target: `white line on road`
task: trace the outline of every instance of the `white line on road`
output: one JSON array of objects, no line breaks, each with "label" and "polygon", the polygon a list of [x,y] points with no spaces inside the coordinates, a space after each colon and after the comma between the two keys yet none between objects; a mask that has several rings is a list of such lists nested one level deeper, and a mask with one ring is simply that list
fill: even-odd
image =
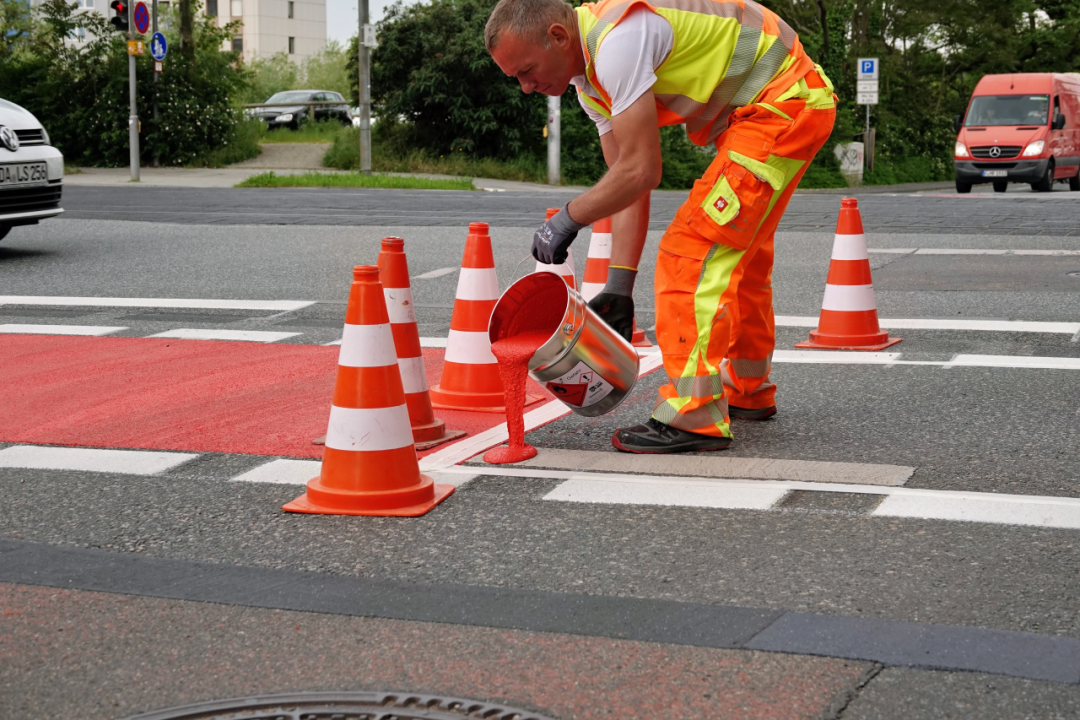
[{"label": "white line on road", "polygon": [[413,276],[412,279],[433,279],[458,271],[459,267],[446,267],[427,272],[416,276]]},{"label": "white line on road", "polygon": [[[296,485],[304,485],[310,480],[319,476],[321,471],[321,461],[313,460],[275,459],[256,468],[231,479],[235,482],[245,482]],[[470,473],[456,473],[426,472],[438,484],[450,484],[458,488],[477,476]]]},{"label": "white line on road", "polygon": [[171,308],[200,309],[267,310],[286,311],[298,310],[313,305],[316,301],[279,300],[275,301],[203,299],[130,298],[87,297],[33,296],[0,296],[0,305],[76,306],[99,307]]},{"label": "white line on road", "polygon": [[985,255],[1006,256],[1010,255],[1021,256],[1080,256],[1080,250],[1060,249],[965,249],[943,248],[868,248],[867,253],[872,254],[906,254],[929,255]]},{"label": "white line on road", "polygon": [[963,367],[996,367],[1019,368],[1080,370],[1080,358],[1007,356],[1000,356],[965,354],[960,354],[942,366],[946,368]]},{"label": "white line on road", "polygon": [[[645,504],[668,506],[762,509],[772,508],[789,491],[803,491],[881,495],[886,498],[871,514],[875,516],[948,520],[1073,529],[1080,529],[1080,498],[1017,495],[848,484],[829,484],[795,481],[772,481],[617,474],[536,469],[517,467],[456,466],[442,470],[446,474],[459,473],[477,476],[497,476],[565,480],[544,499],[578,502]],[[776,499],[766,507],[762,507],[769,496]]]},{"label": "white line on road", "polygon": [[143,475],[153,475],[166,471],[195,458],[198,454],[164,452],[19,445],[0,450],[0,467],[7,468],[62,470]]},{"label": "white line on road", "polygon": [[[999,332],[1019,332],[1073,334],[1080,331],[1080,322],[1009,321],[1005,320],[951,319],[915,318],[911,319],[879,318],[880,328],[888,330],[897,329],[945,330]],[[789,316],[777,315],[775,319],[776,326],[817,328],[819,318],[808,316]]]},{"label": "white line on road", "polygon": [[213,329],[200,329],[182,328],[159,333],[147,337],[156,338],[169,338],[193,340],[214,340],[270,343],[297,336],[302,333]]},{"label": "white line on road", "polygon": [[87,336],[102,336],[128,329],[124,327],[65,325],[7,324],[2,324],[0,328],[0,334],[31,334],[54,335]]}]

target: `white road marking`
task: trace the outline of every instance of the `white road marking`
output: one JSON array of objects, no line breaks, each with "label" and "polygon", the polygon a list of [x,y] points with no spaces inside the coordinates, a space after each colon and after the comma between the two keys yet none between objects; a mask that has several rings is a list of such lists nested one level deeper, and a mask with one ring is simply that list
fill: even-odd
[{"label": "white road marking", "polygon": [[545,500],[585,503],[610,504],[650,505],[731,509],[769,510],[789,492],[783,489],[747,487],[730,487],[726,488],[677,483],[617,483],[580,479],[566,481],[544,496]]},{"label": "white road marking", "polygon": [[1075,256],[1080,255],[1080,250],[1062,249],[966,249],[941,248],[868,248],[867,253],[872,254],[907,254],[930,255],[995,255],[1000,256],[1005,255],[1028,256]]},{"label": "white road marking", "polygon": [[1007,356],[1000,356],[965,354],[960,354],[944,365],[945,368],[962,367],[996,367],[1019,368],[1080,370],[1080,358]]},{"label": "white road marking", "polygon": [[198,457],[197,454],[166,452],[17,445],[0,450],[0,468],[14,468],[64,470],[142,475],[153,475],[166,471]]},{"label": "white road marking", "polygon": [[[474,476],[494,476],[565,480],[544,498],[562,501],[641,504],[690,507],[747,508],[754,502],[759,503],[754,509],[770,509],[790,491],[803,491],[881,495],[885,500],[870,514],[881,517],[900,517],[1076,529],[1080,529],[1080,498],[934,490],[854,484],[829,484],[795,481],[761,481],[741,479],[715,479],[547,470],[517,467],[458,466],[442,470],[444,474],[457,473]],[[773,504],[763,507],[766,497],[775,497]]]},{"label": "white road marking", "polygon": [[[245,482],[294,485],[305,485],[309,480],[319,477],[321,470],[321,460],[276,459],[257,467],[232,479],[233,482]],[[457,473],[427,472],[437,484],[449,484],[459,488],[476,477],[476,473]]]},{"label": "white road marking", "polygon": [[416,276],[413,276],[412,279],[433,279],[458,271],[459,267],[446,267],[427,272]]},{"label": "white road marking", "polygon": [[129,329],[125,327],[62,325],[12,324],[0,324],[0,334],[30,334],[53,335],[86,336],[102,336]]},{"label": "white road marking", "polygon": [[448,338],[432,337],[420,337],[420,343],[422,348],[447,348]]},{"label": "white road marking", "polygon": [[686,453],[670,455],[639,455],[598,451],[569,450],[541,448],[537,456],[514,466],[520,468],[525,467],[615,473],[638,473],[692,477],[753,479],[758,480],[789,480],[810,482],[894,486],[902,486],[914,473],[915,467],[879,464],[760,458],[734,457],[711,453]]},{"label": "white road marking", "polygon": [[147,336],[153,338],[169,338],[195,340],[209,340],[240,341],[270,343],[299,335],[302,333],[260,331],[181,328]]},{"label": "white road marking", "polygon": [[291,311],[300,309],[316,304],[316,301],[295,301],[291,300],[269,301],[246,300],[192,299],[84,297],[36,296],[0,296],[0,305],[78,306],[101,307],[172,308],[199,309],[266,310]]},{"label": "white road marking", "polygon": [[898,495],[886,497],[872,514],[876,516],[913,518],[1074,529],[1080,529],[1080,500],[1069,498],[1037,497],[1010,495],[998,496],[988,493],[930,493],[925,491],[917,495]]},{"label": "white road marking", "polygon": [[[949,319],[916,318],[912,319],[879,318],[880,327],[887,330],[898,329],[948,330],[967,331],[1052,333],[1069,334],[1080,332],[1080,322],[1009,321],[1005,320]],[[817,328],[819,317],[803,316],[787,316],[777,315],[775,319],[776,326]]]},{"label": "white road marking", "polygon": [[[453,444],[421,459],[420,464],[422,472],[437,472],[453,466],[508,440],[508,430],[505,422],[493,428]],[[558,400],[553,400],[524,415],[526,433],[570,413],[570,408]],[[638,377],[643,376],[661,366],[663,360],[658,353],[641,358]]]},{"label": "white road marking", "polygon": [[275,459],[233,478],[233,482],[244,482],[303,485],[312,479],[319,476],[321,469],[321,460]]}]

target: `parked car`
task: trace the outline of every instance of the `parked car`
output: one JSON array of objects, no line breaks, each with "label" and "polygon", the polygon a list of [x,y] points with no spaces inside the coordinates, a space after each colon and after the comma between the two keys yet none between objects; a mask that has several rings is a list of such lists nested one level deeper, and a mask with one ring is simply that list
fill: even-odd
[{"label": "parked car", "polygon": [[955,117],[956,140],[954,158],[956,190],[960,193],[969,193],[974,184],[992,183],[995,192],[1005,192],[1010,182],[1029,183],[1034,191],[1050,191],[1054,182],[1068,183],[1072,191],[1080,190],[1080,74],[1038,73],[985,75],[976,86],[965,114]]},{"label": "parked car", "polygon": [[63,210],[60,206],[64,166],[62,153],[51,146],[48,134],[35,116],[16,104],[0,99],[0,240],[8,235],[13,227],[36,224],[41,220],[61,214]]},{"label": "parked car", "polygon": [[[250,115],[265,120],[270,128],[287,127],[297,129],[301,121],[309,121],[312,109],[315,121],[336,120],[347,125],[353,124],[347,101],[338,93],[329,91],[309,90],[297,90],[276,93],[264,102],[268,104],[285,103],[280,107],[253,108]],[[334,101],[341,105],[308,105],[304,103]]]}]

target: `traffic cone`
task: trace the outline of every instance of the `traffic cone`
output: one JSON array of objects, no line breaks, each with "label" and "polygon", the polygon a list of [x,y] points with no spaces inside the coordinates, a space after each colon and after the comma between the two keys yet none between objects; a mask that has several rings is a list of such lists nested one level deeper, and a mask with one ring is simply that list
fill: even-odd
[{"label": "traffic cone", "polygon": [[[496,358],[491,352],[488,325],[491,313],[500,295],[487,223],[470,223],[458,284],[440,383],[429,391],[434,408],[505,413],[503,390]],[[526,405],[541,399],[534,395],[526,397]]]},{"label": "traffic cone", "polygon": [[[538,261],[536,265],[535,272],[550,272],[559,275],[571,289],[577,289],[576,280],[576,275],[573,264],[573,256],[568,252],[565,263],[555,265],[542,263]],[[560,208],[548,208],[546,214],[546,219],[551,219],[556,213],[560,212]]]},{"label": "traffic cone", "polygon": [[434,417],[420,342],[403,239],[396,237],[383,238],[378,259],[379,277],[384,293],[414,440],[419,451],[465,435],[465,431],[446,431],[444,420]]},{"label": "traffic cone", "polygon": [[435,485],[431,478],[420,473],[388,315],[377,266],[367,265],[354,268],[338,364],[338,368],[320,477],[309,480],[306,493],[282,507],[285,511],[320,514],[388,516],[420,516],[454,492],[452,485]]},{"label": "traffic cone", "polygon": [[586,301],[590,301],[601,292],[606,283],[612,247],[612,227],[611,218],[605,218],[592,223],[591,236],[582,284],[581,293]]},{"label": "traffic cone", "polygon": [[[612,248],[612,227],[611,218],[604,218],[593,223],[589,248],[583,279],[581,294],[586,301],[590,301],[601,292],[606,284]],[[637,327],[635,318],[631,343],[634,347],[651,347],[652,343],[646,337],[644,331]]]},{"label": "traffic cone", "polygon": [[809,340],[797,343],[795,348],[818,349],[835,349],[865,351],[879,351],[900,342],[901,338],[890,338],[888,333],[880,330],[864,233],[856,198],[843,198],[842,202],[818,327],[809,333]]}]

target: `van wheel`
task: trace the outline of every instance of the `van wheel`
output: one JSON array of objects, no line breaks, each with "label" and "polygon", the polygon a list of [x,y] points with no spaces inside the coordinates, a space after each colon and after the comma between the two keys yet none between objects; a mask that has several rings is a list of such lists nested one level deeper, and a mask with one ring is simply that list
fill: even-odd
[{"label": "van wheel", "polygon": [[966,194],[971,192],[973,186],[972,183],[964,182],[957,180],[955,184],[957,192],[961,194]]},{"label": "van wheel", "polygon": [[1008,181],[995,181],[992,183],[994,192],[1003,193],[1007,191],[1008,187]]},{"label": "van wheel", "polygon": [[1069,178],[1069,187],[1071,191],[1080,191],[1080,171],[1078,174],[1073,176],[1074,177]]},{"label": "van wheel", "polygon": [[1048,165],[1044,175],[1040,181],[1031,184],[1032,190],[1038,192],[1049,192],[1052,190],[1054,166],[1051,161]]}]

